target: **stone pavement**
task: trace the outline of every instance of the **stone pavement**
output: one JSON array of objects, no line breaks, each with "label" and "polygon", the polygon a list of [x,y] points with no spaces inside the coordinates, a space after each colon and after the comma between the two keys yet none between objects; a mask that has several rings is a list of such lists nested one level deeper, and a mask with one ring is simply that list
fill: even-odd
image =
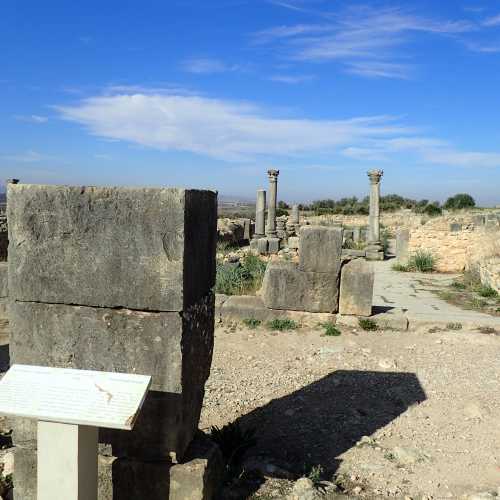
[{"label": "stone pavement", "polygon": [[375,274],[374,296],[373,301],[375,312],[389,311],[394,308],[402,310],[410,321],[410,326],[421,323],[438,324],[453,322],[459,322],[466,326],[493,326],[500,327],[500,318],[475,311],[461,309],[440,299],[432,290],[441,289],[449,285],[457,275],[436,273],[430,274],[397,272],[392,270],[391,266],[396,261],[392,259],[373,263]]}]

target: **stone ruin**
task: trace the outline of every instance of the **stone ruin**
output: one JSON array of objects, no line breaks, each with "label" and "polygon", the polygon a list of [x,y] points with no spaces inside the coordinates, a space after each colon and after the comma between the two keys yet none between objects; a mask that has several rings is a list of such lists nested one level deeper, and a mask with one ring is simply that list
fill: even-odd
[{"label": "stone ruin", "polygon": [[267,264],[260,296],[217,296],[217,314],[220,320],[252,318],[262,320],[287,317],[293,312],[335,314],[350,316],[371,316],[372,310],[374,279],[374,272],[371,264],[362,258],[346,259],[342,254],[343,231],[342,227],[304,226],[300,230],[300,241],[299,262],[271,260]]},{"label": "stone ruin", "polygon": [[[152,375],[152,386],[133,432],[101,429],[99,437],[99,500],[177,500],[189,498],[211,498],[217,467],[208,468],[207,463],[221,464],[220,452],[199,437],[198,425],[204,394],[204,384],[209,374],[213,349],[215,260],[217,197],[215,192],[178,189],[137,189],[19,185],[10,184],[8,188],[10,359],[14,363]],[[23,419],[10,419],[15,447],[15,500],[36,500],[36,423]]]}]

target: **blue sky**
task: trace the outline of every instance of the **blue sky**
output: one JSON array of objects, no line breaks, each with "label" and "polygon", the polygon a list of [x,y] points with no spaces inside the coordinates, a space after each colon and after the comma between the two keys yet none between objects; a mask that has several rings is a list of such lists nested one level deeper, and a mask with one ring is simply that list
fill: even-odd
[{"label": "blue sky", "polygon": [[367,169],[382,168],[385,172],[381,190],[418,198],[443,199],[456,192],[469,192],[482,204],[500,204],[500,2],[474,0],[371,2],[324,0],[244,0],[92,1],[78,2],[5,0],[0,7],[0,178],[18,177],[24,182],[107,185],[159,185],[214,188],[222,194],[253,197],[256,189],[267,186],[266,169],[280,168],[279,198],[294,201],[365,194],[368,188]]}]

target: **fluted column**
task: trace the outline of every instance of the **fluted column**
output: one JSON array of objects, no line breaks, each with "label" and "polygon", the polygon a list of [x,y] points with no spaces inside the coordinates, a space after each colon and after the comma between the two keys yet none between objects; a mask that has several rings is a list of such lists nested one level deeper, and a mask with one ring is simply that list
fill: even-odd
[{"label": "fluted column", "polygon": [[266,235],[269,237],[276,238],[277,234],[276,227],[276,219],[277,197],[277,181],[279,173],[279,170],[268,169],[269,187],[268,214],[267,220]]}]

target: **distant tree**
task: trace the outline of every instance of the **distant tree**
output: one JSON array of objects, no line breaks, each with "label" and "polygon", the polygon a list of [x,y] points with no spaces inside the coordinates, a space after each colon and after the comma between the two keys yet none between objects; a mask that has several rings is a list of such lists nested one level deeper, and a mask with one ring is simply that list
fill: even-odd
[{"label": "distant tree", "polygon": [[278,207],[276,210],[276,216],[279,217],[285,216],[288,215],[288,211],[284,209]]},{"label": "distant tree", "polygon": [[475,206],[475,202],[474,198],[470,195],[465,193],[459,193],[447,199],[444,205],[444,208],[450,210],[456,210],[466,208],[471,208]]},{"label": "distant tree", "polygon": [[424,207],[423,212],[424,213],[430,216],[437,216],[442,214],[442,210],[440,206],[439,207],[439,202],[432,202],[434,203],[429,203]]},{"label": "distant tree", "polygon": [[285,202],[281,200],[281,201],[278,202],[278,208],[288,210],[286,209],[290,209],[290,206]]}]

